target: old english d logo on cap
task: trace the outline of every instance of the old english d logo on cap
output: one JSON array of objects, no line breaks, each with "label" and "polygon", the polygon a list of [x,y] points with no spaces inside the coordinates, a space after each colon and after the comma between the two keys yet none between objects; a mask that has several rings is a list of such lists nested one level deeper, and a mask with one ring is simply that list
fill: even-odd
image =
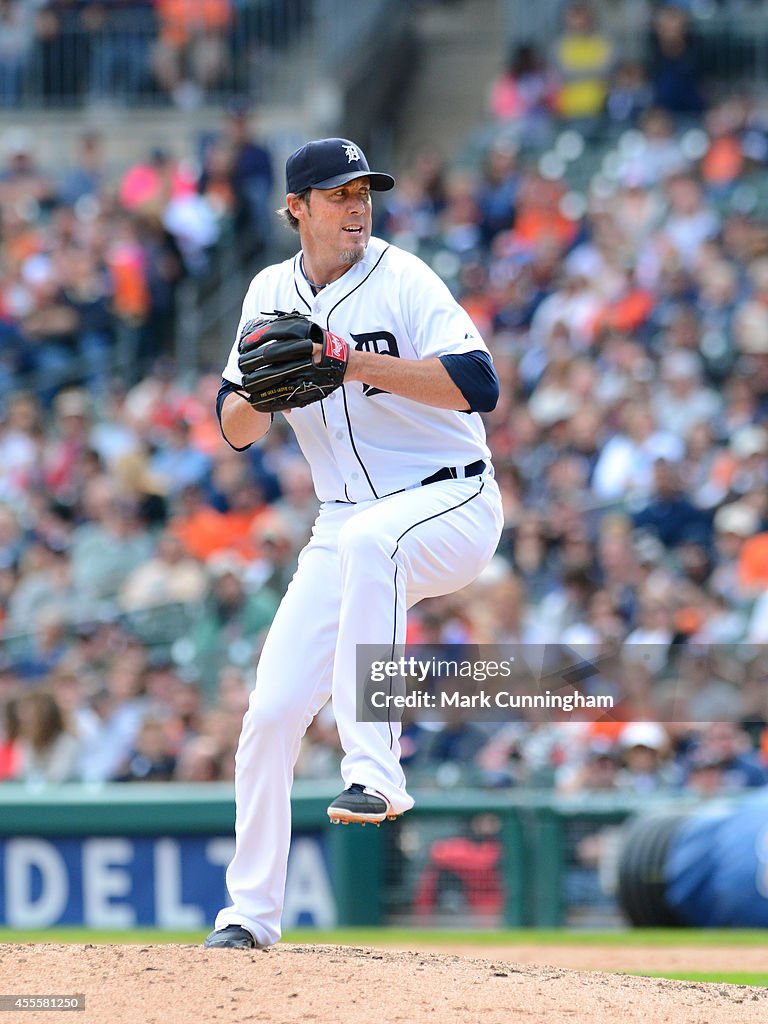
[{"label": "old english d logo on cap", "polygon": [[299,193],[308,188],[331,189],[366,175],[370,181],[370,189],[377,191],[388,191],[394,187],[395,181],[391,175],[370,170],[368,162],[361,148],[350,140],[338,138],[309,141],[292,154],[286,162],[286,184],[288,193]]}]

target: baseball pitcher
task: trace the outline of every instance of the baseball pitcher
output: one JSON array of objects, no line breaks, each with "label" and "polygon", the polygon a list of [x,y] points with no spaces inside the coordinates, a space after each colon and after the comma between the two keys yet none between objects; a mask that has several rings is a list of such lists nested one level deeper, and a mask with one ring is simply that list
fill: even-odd
[{"label": "baseball pitcher", "polygon": [[226,876],[232,905],[220,910],[206,947],[255,948],[278,942],[291,831],[290,793],[300,742],[310,722],[331,695],[344,755],[341,770],[345,788],[327,809],[331,822],[379,822],[401,815],[414,805],[400,764],[399,723],[356,721],[356,646],[404,645],[407,609],[423,598],[451,593],[471,582],[494,555],[502,527],[501,502],[479,413],[495,408],[499,384],[489,353],[474,324],[439,278],[418,258],[371,235],[371,195],[395,186],[390,174],[371,171],[361,147],[343,138],[310,141],[288,157],[286,208],[280,214],[298,234],[300,249],[292,259],[260,271],[249,287],[216,405],[223,435],[231,446],[243,451],[268,432],[275,411],[284,410],[310,466],[321,509],[265,642],[236,757],[236,850]]}]

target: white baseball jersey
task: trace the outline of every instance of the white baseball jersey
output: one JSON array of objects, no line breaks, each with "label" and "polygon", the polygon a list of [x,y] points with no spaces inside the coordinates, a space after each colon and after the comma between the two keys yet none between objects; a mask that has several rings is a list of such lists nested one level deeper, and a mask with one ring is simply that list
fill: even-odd
[{"label": "white baseball jersey", "polygon": [[[357,349],[407,359],[419,359],[487,349],[468,314],[456,303],[445,284],[419,258],[372,236],[362,261],[314,295],[302,269],[301,255],[265,269],[254,278],[245,297],[237,338],[247,321],[271,312],[298,310]],[[360,502],[383,496],[414,485],[444,466],[462,466],[490,456],[480,415],[435,408],[355,382],[347,383],[325,400],[291,412],[287,418],[310,465],[317,494],[321,501]],[[236,339],[223,375],[230,383],[241,384]]]}]

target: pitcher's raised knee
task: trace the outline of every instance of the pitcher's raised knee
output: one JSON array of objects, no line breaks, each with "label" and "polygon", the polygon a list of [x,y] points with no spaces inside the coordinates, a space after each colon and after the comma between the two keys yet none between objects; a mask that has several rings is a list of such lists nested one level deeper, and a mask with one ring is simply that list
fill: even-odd
[{"label": "pitcher's raised knee", "polygon": [[338,551],[342,562],[351,560],[363,567],[377,561],[390,561],[397,553],[397,537],[391,535],[389,531],[383,530],[381,522],[361,514],[345,525],[338,538]]}]

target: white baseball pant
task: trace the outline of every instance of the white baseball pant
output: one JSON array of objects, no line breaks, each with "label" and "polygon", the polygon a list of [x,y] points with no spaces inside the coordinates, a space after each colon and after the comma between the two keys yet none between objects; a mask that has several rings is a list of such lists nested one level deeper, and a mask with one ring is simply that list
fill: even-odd
[{"label": "white baseball pant", "polygon": [[356,722],[356,645],[404,644],[407,609],[423,598],[451,593],[470,583],[490,560],[497,546],[502,526],[501,498],[494,478],[486,475],[438,482],[359,504],[324,503],[265,642],[236,754],[236,850],[225,877],[232,904],[216,915],[216,929],[237,923],[250,930],[259,944],[268,945],[279,941],[291,829],[290,792],[301,740],[314,716],[332,693],[335,716],[345,756],[340,767],[345,787],[357,782],[381,792],[398,815],[413,806],[399,761],[399,723]]}]

